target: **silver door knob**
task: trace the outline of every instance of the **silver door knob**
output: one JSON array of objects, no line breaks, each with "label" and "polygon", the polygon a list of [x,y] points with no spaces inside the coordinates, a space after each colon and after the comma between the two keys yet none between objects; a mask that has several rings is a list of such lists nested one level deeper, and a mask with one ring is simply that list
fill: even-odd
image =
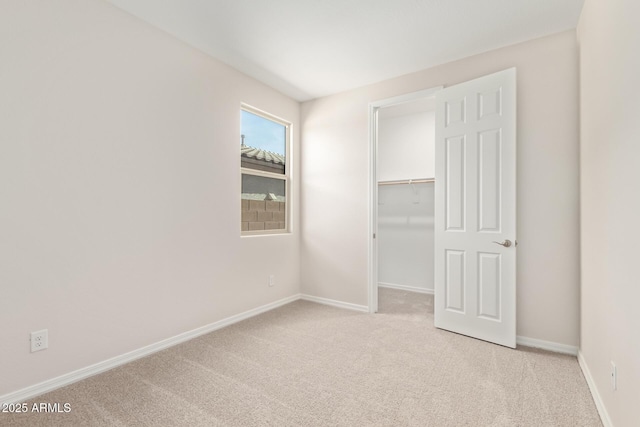
[{"label": "silver door knob", "polygon": [[494,241],[492,242],[501,245],[505,247],[509,247],[513,244],[512,243],[510,240],[506,239],[504,242],[500,242]]}]

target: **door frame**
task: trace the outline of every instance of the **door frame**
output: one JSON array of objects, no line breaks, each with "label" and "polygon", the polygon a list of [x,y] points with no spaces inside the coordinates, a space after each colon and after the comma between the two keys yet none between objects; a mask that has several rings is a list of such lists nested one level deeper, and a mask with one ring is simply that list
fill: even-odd
[{"label": "door frame", "polygon": [[373,313],[378,312],[378,258],[377,237],[377,226],[378,220],[377,210],[378,202],[377,198],[378,140],[378,109],[426,98],[434,97],[436,93],[444,88],[444,86],[437,86],[431,88],[371,102],[368,107],[369,151],[369,210],[368,233],[368,312]]}]

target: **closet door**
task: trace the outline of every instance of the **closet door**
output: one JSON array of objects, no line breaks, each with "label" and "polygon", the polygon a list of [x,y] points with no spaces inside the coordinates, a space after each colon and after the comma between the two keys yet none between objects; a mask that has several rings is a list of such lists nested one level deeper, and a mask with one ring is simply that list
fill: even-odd
[{"label": "closet door", "polygon": [[444,329],[510,347],[515,348],[516,328],[516,70],[513,68],[438,91],[436,98],[435,278],[435,326]]}]

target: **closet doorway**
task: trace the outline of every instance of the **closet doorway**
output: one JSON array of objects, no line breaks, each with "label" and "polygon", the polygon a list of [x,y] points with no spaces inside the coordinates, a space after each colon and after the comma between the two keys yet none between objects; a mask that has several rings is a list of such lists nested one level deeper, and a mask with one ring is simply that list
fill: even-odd
[{"label": "closet doorway", "polygon": [[434,295],[434,219],[435,145],[435,93],[441,88],[435,88],[399,97],[381,101],[373,108],[372,130],[375,134],[375,186],[376,207],[374,214],[376,219],[375,236],[376,265],[374,274],[376,286],[371,295],[370,307],[375,307],[374,312],[400,311],[411,308],[408,299],[423,300],[413,293]]},{"label": "closet doorway", "polygon": [[[369,312],[379,312],[379,285],[426,292],[433,288],[435,327],[513,348],[516,344],[516,262],[517,256],[516,223],[516,68],[512,68],[445,88],[439,87],[372,103],[369,108],[370,128],[370,163]],[[411,122],[402,114],[429,114],[429,108],[421,110],[418,106],[426,106],[435,98],[435,131],[419,130],[407,132],[398,122]],[[430,257],[428,248],[410,240],[418,236],[432,248]],[[434,190],[417,186],[430,184],[432,176]],[[409,264],[412,258],[420,265]],[[434,143],[427,142],[432,136]]]}]

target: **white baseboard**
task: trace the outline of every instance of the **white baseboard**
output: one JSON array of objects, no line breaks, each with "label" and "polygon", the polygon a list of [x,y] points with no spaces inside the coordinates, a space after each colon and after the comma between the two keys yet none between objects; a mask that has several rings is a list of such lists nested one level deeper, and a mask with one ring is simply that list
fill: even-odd
[{"label": "white baseboard", "polygon": [[0,406],[3,404],[18,403],[87,378],[154,353],[176,345],[208,333],[263,313],[300,299],[300,294],[296,294],[289,297],[267,304],[192,330],[138,349],[63,375],[17,391],[0,396]]},{"label": "white baseboard", "polygon": [[382,282],[378,282],[378,287],[388,288],[408,291],[413,292],[434,295],[434,289],[429,289],[409,286],[396,284]]},{"label": "white baseboard", "polygon": [[325,298],[303,294],[301,294],[300,299],[317,303],[336,307],[346,309],[362,312],[369,312],[368,306],[359,305]]},{"label": "white baseboard", "polygon": [[532,347],[550,351],[553,352],[571,355],[576,357],[578,354],[578,347],[564,344],[547,341],[543,340],[520,336],[516,336],[516,343],[523,346]]},{"label": "white baseboard", "polygon": [[578,362],[589,388],[595,403],[597,410],[599,414],[604,427],[613,427],[613,424],[609,416],[605,406],[591,374],[585,359],[581,351],[578,351]]}]

